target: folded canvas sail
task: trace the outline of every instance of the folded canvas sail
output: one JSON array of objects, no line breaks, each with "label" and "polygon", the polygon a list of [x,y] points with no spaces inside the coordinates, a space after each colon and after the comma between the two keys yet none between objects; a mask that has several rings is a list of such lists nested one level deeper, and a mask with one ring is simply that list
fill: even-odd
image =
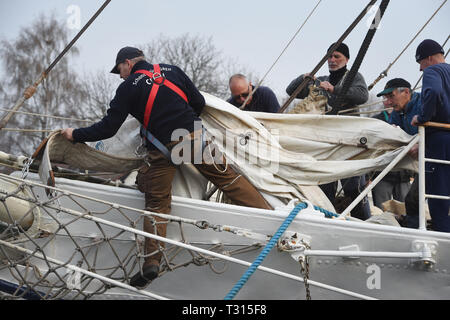
[{"label": "folded canvas sail", "polygon": [[[257,189],[267,195],[271,195],[285,202],[295,198],[311,201],[315,204],[329,210],[334,209],[318,185],[383,169],[398,155],[413,138],[402,130],[377,119],[347,116],[308,115],[302,114],[279,114],[243,111],[212,95],[203,92],[206,101],[206,105],[201,115],[203,125],[206,129],[206,139],[215,143],[235,168],[249,179]],[[57,133],[50,136],[44,154],[44,161],[64,162],[80,169],[124,173],[137,168],[144,164],[142,156],[137,151],[141,143],[138,121],[130,117],[122,126],[114,137],[91,145],[70,143]],[[174,194],[196,198],[202,198],[206,188],[206,181],[195,169],[192,165],[181,165],[174,181]],[[417,171],[417,162],[408,156],[398,164],[397,168],[413,170]],[[46,181],[49,164],[40,176]]]}]

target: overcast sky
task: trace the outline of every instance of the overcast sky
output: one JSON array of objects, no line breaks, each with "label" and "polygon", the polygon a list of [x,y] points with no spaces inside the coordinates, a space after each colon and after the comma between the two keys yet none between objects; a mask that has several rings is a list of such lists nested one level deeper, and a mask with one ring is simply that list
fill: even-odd
[{"label": "overcast sky", "polygon": [[[294,0],[275,1],[271,0],[228,1],[195,0],[189,1],[113,0],[77,43],[80,53],[75,65],[81,72],[103,70],[107,76],[114,63],[117,51],[124,46],[146,43],[162,34],[173,37],[186,33],[212,38],[214,44],[226,57],[235,58],[249,70],[253,70],[260,76],[264,75],[318,1]],[[280,99],[286,97],[285,89],[292,79],[300,74],[311,71],[322,58],[330,44],[336,41],[357,16],[369,1],[355,0],[322,0],[316,11],[274,68],[268,75],[264,84],[270,86]],[[443,0],[391,0],[380,27],[373,40],[360,70],[369,85],[397,56],[438,7],[442,4]],[[73,29],[74,16],[73,5],[80,10],[81,28],[102,4],[104,0],[44,0],[38,1],[26,0],[2,1],[0,3],[0,38],[12,39],[17,36],[21,28],[27,26],[42,13],[54,13],[60,19],[66,22],[72,37],[80,30]],[[416,47],[423,39],[430,38],[442,44],[447,38],[450,28],[450,6],[447,2],[436,16],[391,69],[387,79],[382,80],[370,93],[380,92],[388,79],[401,76],[414,84],[420,78],[419,66],[414,59]],[[345,41],[350,47],[350,68],[368,29],[368,22],[372,22],[372,17],[366,16]],[[326,64],[316,75],[329,74]]]}]

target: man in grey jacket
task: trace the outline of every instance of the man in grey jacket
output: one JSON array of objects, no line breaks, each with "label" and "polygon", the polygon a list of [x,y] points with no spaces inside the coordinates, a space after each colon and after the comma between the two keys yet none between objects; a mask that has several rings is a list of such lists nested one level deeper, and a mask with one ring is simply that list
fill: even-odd
[{"label": "man in grey jacket", "polygon": [[[325,92],[328,98],[328,104],[332,109],[326,114],[335,115],[339,110],[343,110],[367,102],[369,95],[367,86],[362,75],[358,72],[353,80],[351,85],[346,93],[341,97],[342,105],[339,105],[338,97],[341,95],[343,84],[348,72],[347,66],[350,56],[348,47],[346,44],[342,43],[331,55],[328,59],[328,65],[330,74],[325,76],[315,77],[314,78],[319,84],[319,88],[322,88]],[[303,74],[292,81],[286,89],[287,95],[292,95],[295,90],[303,81],[304,77],[310,74]],[[309,86],[313,84],[312,79],[309,84],[296,96],[296,98],[303,99],[307,97],[309,93]],[[334,43],[327,49],[330,50]]]},{"label": "man in grey jacket", "polygon": [[[328,98],[328,104],[330,108],[326,114],[332,115],[336,115],[339,110],[343,110],[367,102],[369,95],[367,86],[363,77],[360,73],[357,73],[351,85],[346,93],[342,95],[343,83],[348,73],[347,66],[350,56],[348,46],[343,43],[332,53],[328,59],[329,75],[318,77],[313,79]],[[343,186],[344,194],[354,200],[365,187],[366,181],[364,176],[358,176],[340,180]],[[366,197],[351,211],[351,216],[364,220],[368,219],[371,215],[369,202],[367,197]],[[321,188],[335,206],[335,201],[337,186],[337,181],[328,184],[320,185]],[[302,82],[305,76],[309,76],[309,74],[305,74],[299,76],[290,83],[286,90],[290,96]],[[313,84],[312,79],[309,84],[295,98],[303,99],[307,97],[309,93],[309,86]],[[328,48],[329,51],[334,44]]]}]

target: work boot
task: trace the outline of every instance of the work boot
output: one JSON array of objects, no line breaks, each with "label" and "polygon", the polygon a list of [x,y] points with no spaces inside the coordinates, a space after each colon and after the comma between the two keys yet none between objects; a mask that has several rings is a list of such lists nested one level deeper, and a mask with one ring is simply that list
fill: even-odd
[{"label": "work boot", "polygon": [[158,277],[159,270],[159,266],[157,265],[147,265],[149,266],[144,266],[142,270],[138,271],[130,280],[130,285],[134,287],[139,289],[143,289],[153,280]]}]

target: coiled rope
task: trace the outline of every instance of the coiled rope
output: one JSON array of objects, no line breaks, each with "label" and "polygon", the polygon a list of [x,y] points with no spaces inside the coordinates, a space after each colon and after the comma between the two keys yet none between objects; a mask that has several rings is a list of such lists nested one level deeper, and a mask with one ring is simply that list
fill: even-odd
[{"label": "coiled rope", "polygon": [[[307,207],[307,203],[299,203],[291,212],[268,243],[267,244],[259,255],[235,285],[225,297],[224,300],[232,300],[249,279],[251,277],[258,267],[266,257],[273,247],[277,244],[278,240],[288,227],[299,212]],[[338,217],[338,215],[316,206],[314,206],[315,209],[325,214],[325,216],[329,218],[334,217]]]}]

